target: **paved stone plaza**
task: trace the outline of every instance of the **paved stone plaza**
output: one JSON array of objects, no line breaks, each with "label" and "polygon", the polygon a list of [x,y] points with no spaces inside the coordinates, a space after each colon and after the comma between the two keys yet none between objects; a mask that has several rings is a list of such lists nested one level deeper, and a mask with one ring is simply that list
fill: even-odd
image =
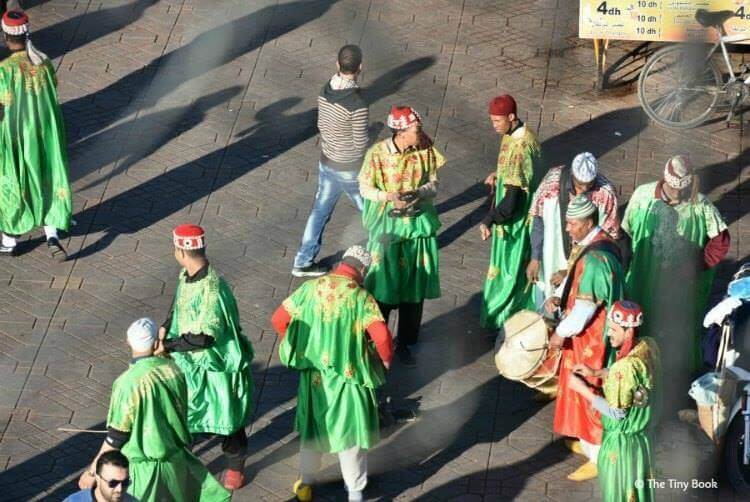
[{"label": "paved stone plaza", "polygon": [[[439,192],[442,298],[427,302],[417,370],[394,365],[387,388],[399,406],[420,406],[421,420],[384,431],[387,439],[371,453],[369,498],[380,500],[599,500],[597,483],[574,484],[563,478],[580,463],[551,435],[552,407],[534,404],[527,389],[499,378],[492,357],[493,339],[478,327],[479,297],[488,262],[489,244],[481,242],[476,226],[486,207],[486,191],[479,183],[495,166],[499,141],[487,120],[486,101],[506,91],[518,98],[522,120],[538,131],[553,166],[584,150],[593,151],[625,202],[635,185],[655,179],[670,154],[689,153],[700,169],[703,188],[718,205],[730,225],[733,246],[716,287],[750,254],[747,188],[748,141],[740,126],[728,128],[721,121],[677,135],[648,124],[627,81],[633,77],[625,52],[638,44],[614,43],[607,60],[620,69],[610,77],[614,90],[599,94],[593,90],[594,64],[592,42],[577,39],[578,6],[574,0],[308,0],[21,0],[30,13],[35,43],[55,60],[66,122],[77,224],[64,241],[72,259],[59,265],[49,260],[40,229],[23,242],[23,256],[2,261],[0,275],[0,500],[59,500],[71,492],[82,468],[90,461],[103,438],[100,434],[58,432],[58,427],[103,429],[112,380],[129,364],[124,329],[137,317],[151,316],[161,322],[170,307],[178,270],[172,256],[171,228],[189,221],[206,226],[210,258],[235,288],[244,331],[255,346],[256,409],[246,470],[250,482],[233,500],[288,500],[296,474],[298,444],[292,431],[297,376],[280,367],[269,315],[299,283],[289,272],[317,183],[316,95],[335,68],[335,52],[345,43],[360,43],[365,54],[363,79],[372,121],[384,121],[392,104],[410,104],[423,114],[425,128],[448,158]],[[326,231],[323,255],[333,260],[338,251],[365,238],[357,212],[343,199]],[[681,461],[696,465],[707,459],[699,435],[674,428],[675,444],[696,444]],[[216,474],[224,467],[216,440],[200,440],[194,449]],[[315,492],[323,500],[340,500],[344,493],[331,457],[323,474],[332,481]],[[726,492],[693,490],[658,493],[661,499],[726,498]]]}]

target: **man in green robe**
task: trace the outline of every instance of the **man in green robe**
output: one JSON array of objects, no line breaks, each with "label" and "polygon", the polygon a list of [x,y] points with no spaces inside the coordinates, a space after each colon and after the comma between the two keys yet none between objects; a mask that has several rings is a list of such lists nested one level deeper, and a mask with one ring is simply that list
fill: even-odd
[{"label": "man in green robe", "polygon": [[251,364],[254,354],[250,341],[242,334],[236,301],[228,284],[208,262],[205,253],[205,232],[200,226],[187,224],[178,226],[173,233],[176,259],[182,268],[171,313],[160,331],[164,352],[169,353],[185,374],[187,380],[189,403],[187,419],[191,433],[205,433],[222,437],[222,450],[227,460],[227,467],[222,480],[226,488],[236,490],[245,484],[243,471],[247,445],[246,425],[251,421],[253,385]]},{"label": "man in green robe", "polygon": [[479,227],[482,240],[492,237],[492,247],[489,267],[484,286],[480,323],[483,327],[494,330],[499,329],[508,317],[523,309],[535,310],[534,293],[526,278],[525,269],[530,257],[529,225],[527,219],[533,194],[543,170],[541,148],[534,134],[518,118],[515,100],[509,94],[495,97],[489,104],[490,119],[494,128],[502,137],[496,172],[489,175],[485,181],[495,191],[494,202],[490,211]]},{"label": "man in green robe", "polygon": [[20,11],[8,11],[3,15],[2,26],[6,44],[11,52],[10,56],[0,63],[0,183],[0,232],[2,236],[0,255],[13,256],[17,254],[17,237],[40,226],[44,227],[49,253],[58,261],[66,261],[67,255],[58,238],[57,229],[67,230],[71,222],[72,201],[69,181],[64,123],[57,95],[55,70],[47,57],[35,49],[28,39],[29,23],[27,15]]},{"label": "man in green robe", "polygon": [[637,187],[630,200],[625,213],[622,227],[632,238],[632,259],[626,279],[627,297],[639,303],[648,315],[642,330],[643,335],[657,339],[662,345],[677,348],[665,355],[663,363],[667,386],[665,396],[686,396],[692,373],[701,367],[700,339],[702,319],[705,312],[716,265],[724,258],[730,247],[730,237],[725,223],[718,210],[698,189],[698,183],[689,160],[681,155],[668,160],[662,180]]},{"label": "man in green robe", "polygon": [[396,353],[401,363],[407,366],[415,366],[415,361],[409,347],[417,343],[422,317],[424,299],[440,298],[440,289],[437,233],[440,223],[433,201],[439,188],[438,171],[445,163],[445,159],[433,145],[432,141],[422,130],[421,118],[413,108],[393,106],[388,117],[388,125],[393,133],[391,137],[375,144],[366,154],[359,177],[360,192],[364,199],[363,224],[368,233],[368,246],[373,262],[365,281],[365,286],[376,298],[386,321],[393,310],[398,310],[397,348]]},{"label": "man in green robe", "polygon": [[98,457],[107,451],[120,450],[129,460],[130,484],[127,492],[142,502],[198,501],[202,502],[229,501],[232,495],[219,484],[202,463],[189,450],[191,438],[187,422],[187,389],[185,377],[175,363],[168,359],[153,356],[160,343],[157,337],[157,327],[151,319],[143,318],[134,322],[127,331],[127,339],[132,351],[132,359],[129,369],[119,376],[113,384],[107,423],[107,436],[88,470],[81,475],[78,486],[82,489],[91,489],[97,481],[96,466]]},{"label": "man in green robe", "polygon": [[[603,427],[603,440],[598,456],[599,477],[602,499],[606,502],[651,502],[655,500],[653,480],[655,472],[653,453],[653,430],[658,420],[660,390],[660,353],[657,343],[651,338],[638,336],[637,330],[644,320],[639,305],[629,301],[615,302],[608,316],[609,323],[608,334],[610,344],[616,352],[616,360],[606,369],[594,369],[582,364],[576,366],[570,384],[571,388],[586,400],[601,416]],[[603,397],[589,387],[579,375],[584,377],[603,378]]]},{"label": "man in green robe", "polygon": [[337,453],[349,501],[360,501],[367,482],[367,450],[375,446],[379,438],[378,406],[375,390],[384,383],[384,370],[389,367],[392,356],[391,337],[375,299],[361,284],[372,261],[370,253],[360,246],[353,246],[345,252],[341,264],[329,274],[306,282],[284,301],[273,315],[272,324],[282,340],[279,350],[281,363],[300,372],[295,425],[300,437],[300,477],[293,490],[298,500],[304,502],[312,500],[312,483],[319,467],[322,453]]}]

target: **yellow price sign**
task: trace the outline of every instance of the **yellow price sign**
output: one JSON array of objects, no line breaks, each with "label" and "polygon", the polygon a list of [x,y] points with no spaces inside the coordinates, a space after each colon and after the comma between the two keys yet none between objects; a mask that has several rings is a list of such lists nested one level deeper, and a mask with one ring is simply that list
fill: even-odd
[{"label": "yellow price sign", "polygon": [[[736,15],[724,23],[728,34],[747,34],[750,38],[750,0],[580,0],[579,23],[579,38],[595,39],[657,41],[714,40],[717,35],[716,30],[702,27],[695,19],[695,14],[698,9],[704,9],[709,11],[732,10]],[[749,39],[740,43],[750,43]]]}]

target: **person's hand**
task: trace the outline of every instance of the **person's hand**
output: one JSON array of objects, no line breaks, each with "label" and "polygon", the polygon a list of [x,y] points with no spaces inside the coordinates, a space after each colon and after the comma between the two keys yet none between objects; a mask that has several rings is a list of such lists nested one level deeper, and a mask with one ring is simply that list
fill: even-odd
[{"label": "person's hand", "polygon": [[576,393],[586,395],[590,390],[588,386],[584,380],[580,376],[573,374],[571,374],[568,381],[568,387]]},{"label": "person's hand", "polygon": [[480,236],[483,241],[485,241],[491,237],[491,231],[487,225],[483,223],[482,222],[479,226],[479,228]]},{"label": "person's hand", "polygon": [[566,275],[566,271],[560,271],[553,273],[550,279],[550,282],[552,286],[556,288],[560,286],[565,279]]},{"label": "person's hand", "polygon": [[553,333],[550,337],[548,343],[549,348],[554,349],[552,350],[557,350],[561,349],[565,340],[564,338],[559,335],[555,333]]},{"label": "person's hand", "polygon": [[166,352],[163,341],[161,339],[156,342],[154,349],[154,353],[152,353],[156,356],[160,356],[166,354]]},{"label": "person's hand", "polygon": [[484,184],[493,187],[496,185],[496,172],[493,172],[487,176],[484,181]]},{"label": "person's hand", "polygon": [[584,364],[579,363],[574,366],[572,370],[574,374],[579,375],[582,377],[596,377],[596,371]]},{"label": "person's hand", "polygon": [[539,279],[540,261],[535,259],[532,259],[527,266],[526,271],[526,276],[528,281],[532,283],[536,283]]},{"label": "person's hand", "polygon": [[166,328],[162,326],[162,327],[159,328],[158,333],[158,339],[162,341],[166,338]]},{"label": "person's hand", "polygon": [[561,305],[561,299],[556,296],[552,296],[545,301],[544,306],[545,311],[549,314],[553,314]]},{"label": "person's hand", "polygon": [[86,469],[81,475],[78,481],[78,485],[81,490],[88,490],[93,488],[96,483],[96,479],[94,474]]},{"label": "person's hand", "polygon": [[407,206],[407,202],[400,200],[400,192],[387,192],[387,201],[392,203],[393,207],[397,209],[402,209]]}]

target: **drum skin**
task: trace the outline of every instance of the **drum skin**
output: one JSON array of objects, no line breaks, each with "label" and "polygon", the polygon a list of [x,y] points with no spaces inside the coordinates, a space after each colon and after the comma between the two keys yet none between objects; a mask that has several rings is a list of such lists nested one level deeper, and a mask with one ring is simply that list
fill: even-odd
[{"label": "drum skin", "polygon": [[536,312],[525,310],[512,315],[505,323],[496,341],[495,362],[500,374],[509,380],[518,381],[534,389],[542,390],[546,393],[554,393],[560,361],[561,351],[548,349],[549,330],[543,317]]}]

